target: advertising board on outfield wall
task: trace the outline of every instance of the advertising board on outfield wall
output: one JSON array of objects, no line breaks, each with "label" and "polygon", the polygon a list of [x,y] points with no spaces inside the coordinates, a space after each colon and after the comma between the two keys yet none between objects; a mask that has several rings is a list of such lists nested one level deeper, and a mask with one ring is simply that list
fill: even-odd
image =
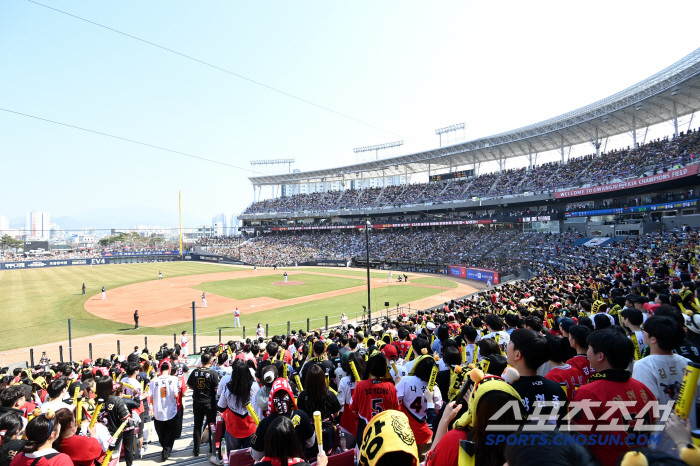
[{"label": "advertising board on outfield wall", "polygon": [[452,276],[476,280],[482,281],[486,282],[490,280],[494,285],[499,283],[499,271],[491,269],[476,267],[470,267],[455,265],[451,265],[448,270],[450,275]]},{"label": "advertising board on outfield wall", "polygon": [[554,193],[555,198],[559,199],[589,195],[642,187],[646,185],[661,183],[691,176],[698,174],[699,165],[695,164],[686,167],[651,176],[597,186],[557,192]]},{"label": "advertising board on outfield wall", "polygon": [[89,265],[108,264],[110,259],[102,258],[92,258],[90,259],[73,259],[51,260],[20,261],[6,262],[0,262],[0,269],[4,270],[19,269],[31,269],[51,267],[66,266]]}]

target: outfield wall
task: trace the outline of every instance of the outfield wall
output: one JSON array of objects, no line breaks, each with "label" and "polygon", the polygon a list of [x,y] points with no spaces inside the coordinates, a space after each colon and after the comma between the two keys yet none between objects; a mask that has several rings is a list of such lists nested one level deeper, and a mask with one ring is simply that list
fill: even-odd
[{"label": "outfield wall", "polygon": [[130,256],[108,257],[81,259],[58,259],[44,260],[22,261],[0,262],[0,270],[7,270],[30,269],[53,267],[95,265],[132,263],[137,263],[158,262],[180,260],[182,256],[176,255],[171,256]]}]

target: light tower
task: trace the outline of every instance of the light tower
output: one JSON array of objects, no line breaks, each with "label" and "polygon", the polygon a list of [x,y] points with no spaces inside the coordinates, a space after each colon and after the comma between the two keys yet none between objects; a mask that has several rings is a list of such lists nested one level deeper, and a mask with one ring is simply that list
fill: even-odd
[{"label": "light tower", "polygon": [[435,130],[435,133],[439,136],[440,140],[440,147],[442,147],[442,134],[445,134],[462,130],[463,132],[463,139],[467,138],[465,137],[465,124],[464,122],[442,128],[440,128]]}]

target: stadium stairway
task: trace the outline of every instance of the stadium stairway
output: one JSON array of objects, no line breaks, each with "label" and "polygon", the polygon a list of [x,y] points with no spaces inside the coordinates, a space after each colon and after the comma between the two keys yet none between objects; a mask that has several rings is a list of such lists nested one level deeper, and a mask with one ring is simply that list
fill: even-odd
[{"label": "stadium stairway", "polygon": [[163,462],[161,458],[162,447],[158,441],[159,440],[151,422],[150,439],[146,452],[141,459],[137,454],[134,458],[134,464],[138,466],[148,466],[176,464],[179,466],[191,466],[209,464],[209,444],[202,444],[200,447],[200,453],[198,457],[193,456],[193,419],[191,389],[187,391],[186,396],[183,400],[183,405],[184,411],[182,433],[181,437],[176,440],[171,455],[167,461]]}]

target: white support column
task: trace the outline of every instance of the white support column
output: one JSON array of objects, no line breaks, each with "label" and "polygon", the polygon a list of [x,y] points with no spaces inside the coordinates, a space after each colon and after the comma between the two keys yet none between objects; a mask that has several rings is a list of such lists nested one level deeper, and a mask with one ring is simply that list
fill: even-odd
[{"label": "white support column", "polygon": [[632,127],[633,135],[633,149],[636,149],[637,147],[636,134],[636,118],[637,117],[633,116],[632,124],[633,128]]},{"label": "white support column", "polygon": [[562,166],[565,162],[565,157],[564,144],[564,140],[563,135],[560,135],[561,147],[561,156],[562,158],[561,160]]},{"label": "white support column", "polygon": [[600,156],[600,148],[601,144],[599,139],[598,128],[596,125],[595,130],[595,139],[596,157],[599,158]]},{"label": "white support column", "polygon": [[675,137],[678,137],[678,121],[677,106],[675,100],[673,103],[674,124],[674,133]]},{"label": "white support column", "polygon": [[502,175],[503,172],[503,161],[502,152],[499,148],[499,170]]},{"label": "white support column", "polygon": [[431,165],[432,164],[428,163],[428,174],[430,178],[431,172]]},{"label": "white support column", "polygon": [[529,169],[531,170],[533,165],[532,164],[532,148],[530,144],[528,142],[528,151]]}]

